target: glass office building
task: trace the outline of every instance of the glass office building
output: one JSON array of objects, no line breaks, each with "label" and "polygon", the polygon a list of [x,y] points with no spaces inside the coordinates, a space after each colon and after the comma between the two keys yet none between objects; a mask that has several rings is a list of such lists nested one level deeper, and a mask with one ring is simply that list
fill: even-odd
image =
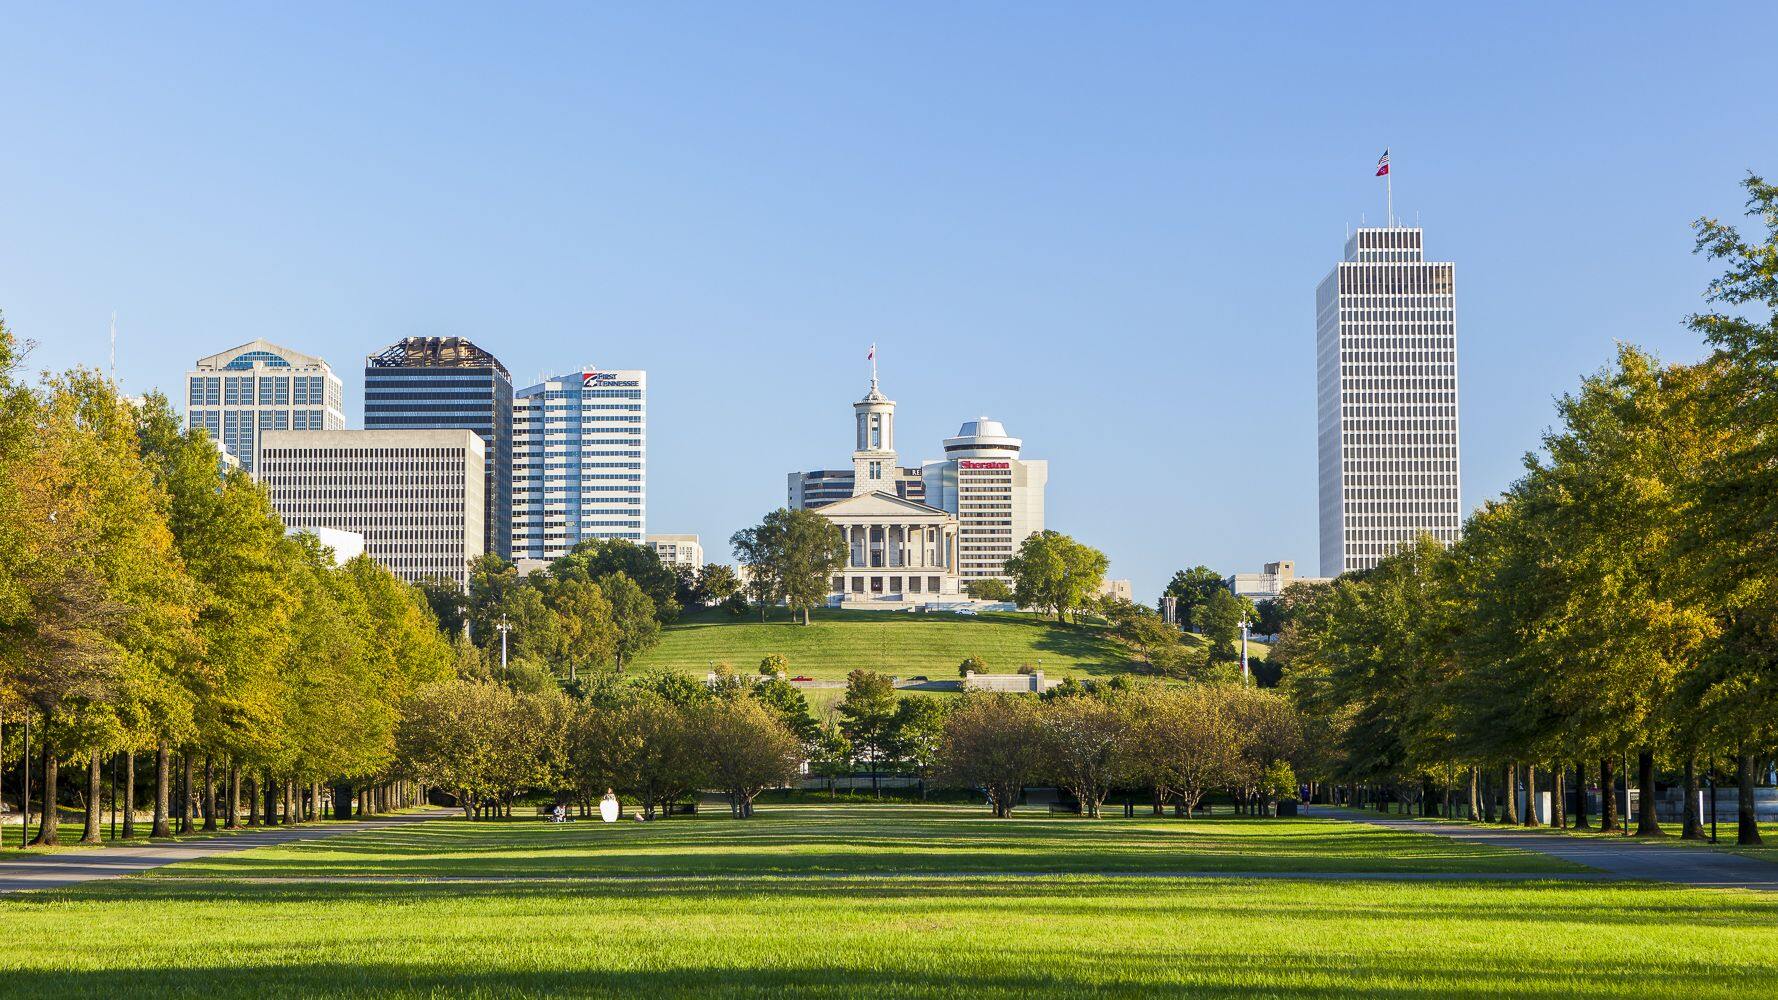
[{"label": "glass office building", "polygon": [[484,551],[512,558],[512,439],[513,393],[510,373],[497,358],[464,338],[409,338],[365,359],[365,429],[467,429],[475,432],[484,443],[485,473]]}]

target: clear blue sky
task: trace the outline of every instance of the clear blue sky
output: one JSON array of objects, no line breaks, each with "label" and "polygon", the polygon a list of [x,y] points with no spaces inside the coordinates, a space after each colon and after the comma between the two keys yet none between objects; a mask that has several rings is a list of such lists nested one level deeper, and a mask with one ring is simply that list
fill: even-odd
[{"label": "clear blue sky", "polygon": [[120,314],[119,372],[127,389],[174,388],[193,359],[259,336],[330,359],[346,382],[350,423],[360,427],[360,366],[365,353],[407,335],[466,335],[503,358],[520,383],[587,363],[651,373],[649,530],[699,532],[719,559],[729,534],[783,501],[786,471],[843,464],[851,447],[849,405],[867,386],[866,347],[877,342],[905,461],[940,456],[940,439],[978,412],[999,418],[1051,467],[1048,524],[1101,547],[1149,601],[1175,568],[1203,562],[1228,573],[1282,557],[1316,565],[1313,289],[1339,255],[1346,227],[1383,214],[1375,157],[1393,148],[1397,213],[1424,224],[1431,255],[1457,261],[1465,506],[1503,489],[1551,416],[1551,400],[1628,339],[1680,360],[1700,352],[1682,325],[1710,271],[1690,254],[1690,219],[1739,212],[1737,181],[1750,169],[1778,175],[1778,113],[1770,69],[1778,6],[1599,5],[1568,15],[1545,5],[1226,5],[1200,14],[1180,5],[641,5],[584,9],[286,5],[278,10],[6,3],[0,7],[0,307],[19,334],[40,341],[34,368],[104,363],[109,313]]}]

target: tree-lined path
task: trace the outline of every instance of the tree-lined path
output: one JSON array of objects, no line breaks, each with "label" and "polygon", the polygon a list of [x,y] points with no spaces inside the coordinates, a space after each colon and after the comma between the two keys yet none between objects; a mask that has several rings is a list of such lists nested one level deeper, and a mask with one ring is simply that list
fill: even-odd
[{"label": "tree-lined path", "polygon": [[1436,834],[1463,843],[1536,852],[1593,868],[1618,878],[1674,883],[1701,888],[1740,888],[1778,892],[1778,865],[1742,855],[1686,845],[1653,843],[1626,838],[1564,836],[1553,833],[1437,822],[1350,810],[1313,808],[1311,814],[1406,831]]},{"label": "tree-lined path", "polygon": [[178,862],[266,847],[430,820],[452,813],[430,809],[416,812],[384,816],[352,822],[266,828],[227,835],[174,842],[146,842],[97,850],[74,850],[58,853],[26,855],[0,860],[0,894],[29,889],[50,889],[138,873]]}]

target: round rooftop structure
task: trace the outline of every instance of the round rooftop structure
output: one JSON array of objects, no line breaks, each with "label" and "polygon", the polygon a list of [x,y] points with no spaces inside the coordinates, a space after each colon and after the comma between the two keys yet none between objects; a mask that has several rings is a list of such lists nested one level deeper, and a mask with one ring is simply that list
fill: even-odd
[{"label": "round rooftop structure", "polygon": [[1023,441],[1008,435],[1002,423],[985,416],[980,416],[974,419],[963,422],[957,435],[944,440],[944,452],[951,457],[977,457],[992,456],[1017,458]]}]

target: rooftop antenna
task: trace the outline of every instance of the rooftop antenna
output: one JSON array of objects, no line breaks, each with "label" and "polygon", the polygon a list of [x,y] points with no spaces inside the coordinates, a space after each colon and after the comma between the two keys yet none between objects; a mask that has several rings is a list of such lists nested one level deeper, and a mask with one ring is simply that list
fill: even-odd
[{"label": "rooftop antenna", "polygon": [[115,385],[117,381],[116,362],[117,313],[114,309],[111,315],[109,337],[109,360],[111,380]]},{"label": "rooftop antenna", "polygon": [[876,352],[876,346],[873,341],[866,358],[871,362],[871,389],[874,393],[878,388],[878,374],[875,356]]}]

